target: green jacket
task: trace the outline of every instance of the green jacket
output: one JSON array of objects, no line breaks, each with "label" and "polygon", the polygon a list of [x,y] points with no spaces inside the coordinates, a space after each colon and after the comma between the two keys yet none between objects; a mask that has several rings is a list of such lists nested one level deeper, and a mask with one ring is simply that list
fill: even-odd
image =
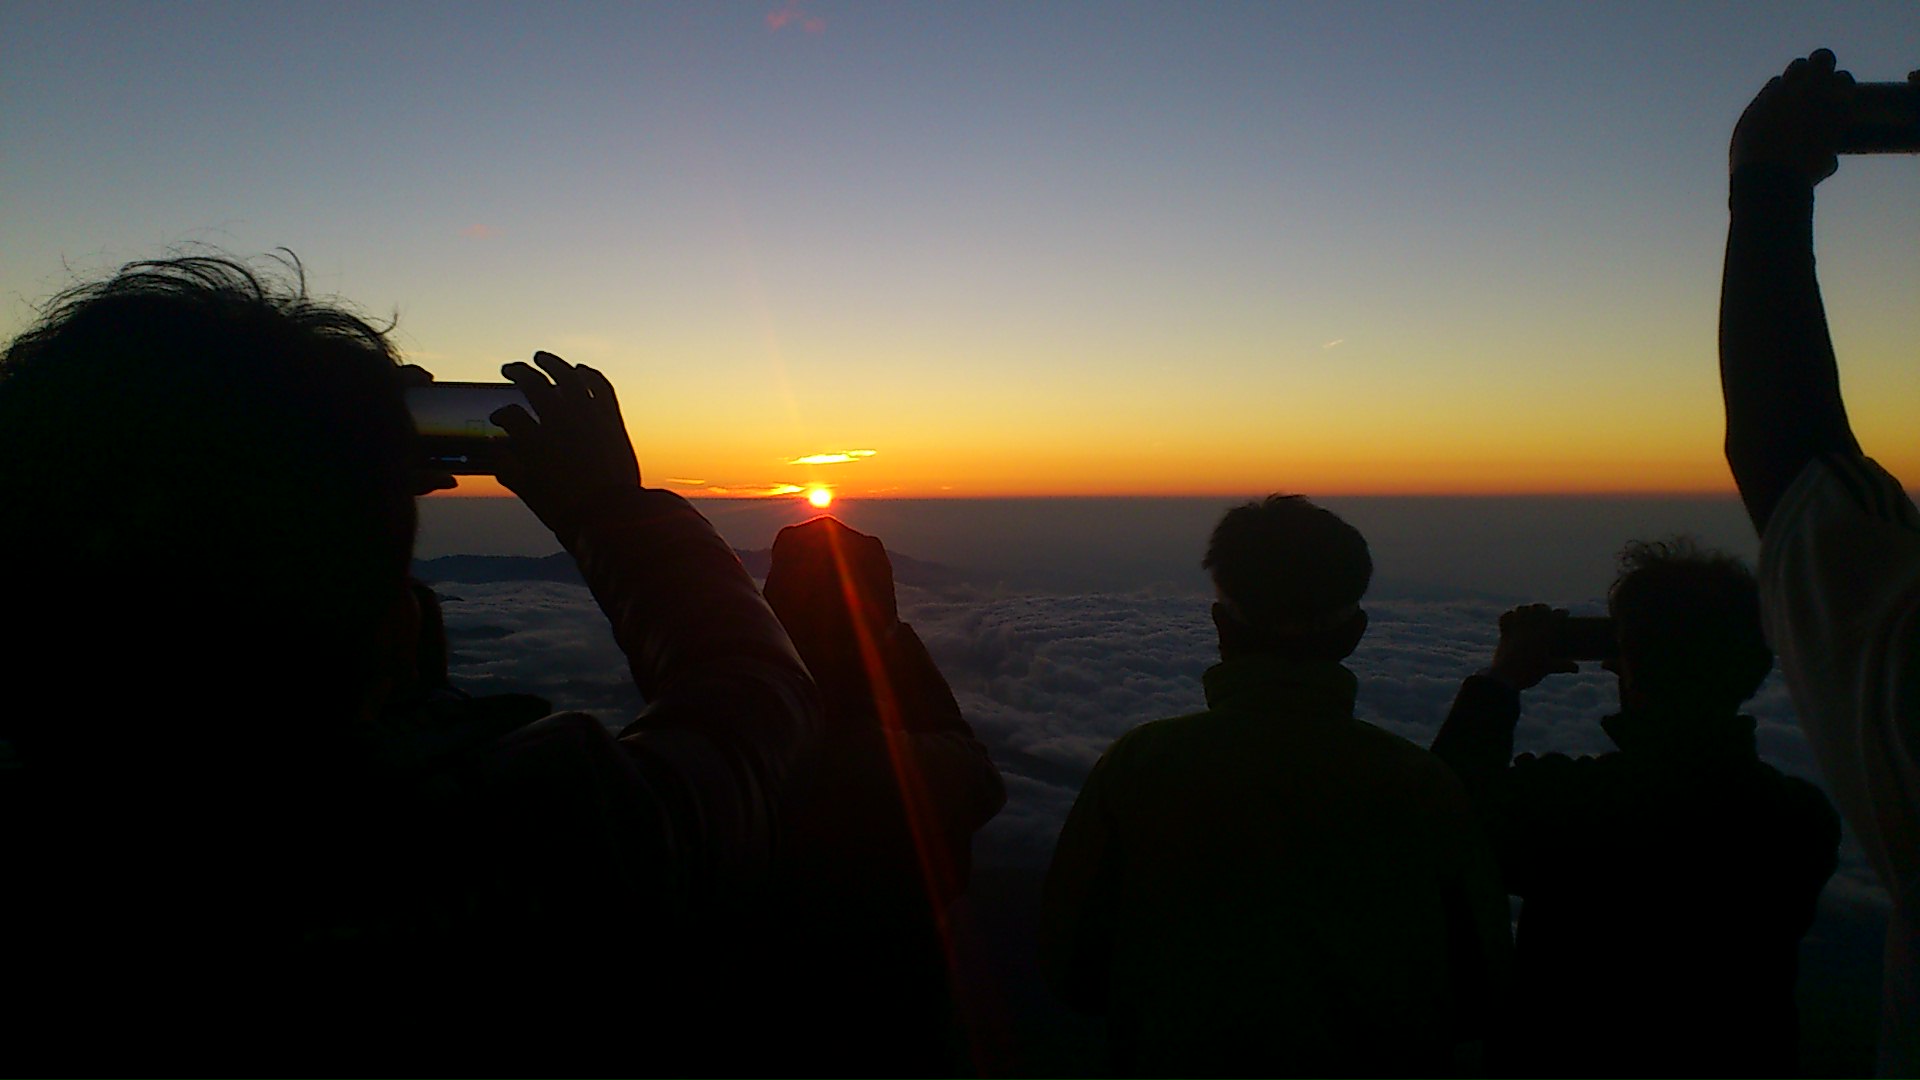
[{"label": "green jacket", "polygon": [[1118,740],[1095,765],[1062,831],[1046,885],[1041,957],[1050,982],[1072,1005],[1109,1016],[1116,1071],[1176,1075],[1441,1071],[1459,1046],[1483,1038],[1505,979],[1509,948],[1507,905],[1493,863],[1460,784],[1442,762],[1414,744],[1353,718],[1356,679],[1339,664],[1244,656],[1215,665],[1203,676],[1208,711],[1142,725]]}]

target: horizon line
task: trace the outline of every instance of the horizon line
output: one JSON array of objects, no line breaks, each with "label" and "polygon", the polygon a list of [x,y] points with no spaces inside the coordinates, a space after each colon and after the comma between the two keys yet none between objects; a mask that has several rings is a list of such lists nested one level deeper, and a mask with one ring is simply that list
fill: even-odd
[{"label": "horizon line", "polygon": [[[1738,493],[1730,488],[1648,489],[1556,489],[1484,490],[1303,490],[1278,487],[1266,492],[1249,490],[1206,492],[1109,492],[927,493],[895,493],[868,495],[835,493],[834,503],[916,501],[1007,501],[1077,499],[1230,499],[1254,497],[1272,493],[1305,495],[1311,498],[1428,498],[1445,499],[1556,498],[1579,499],[1622,498],[1651,499],[1725,499],[1738,502]],[[764,503],[807,503],[806,495],[713,495],[662,487],[695,502]],[[516,498],[506,491],[472,492],[452,491],[433,492],[427,497],[439,500],[491,500]],[[1910,497],[1920,500],[1920,489],[1907,489]]]}]

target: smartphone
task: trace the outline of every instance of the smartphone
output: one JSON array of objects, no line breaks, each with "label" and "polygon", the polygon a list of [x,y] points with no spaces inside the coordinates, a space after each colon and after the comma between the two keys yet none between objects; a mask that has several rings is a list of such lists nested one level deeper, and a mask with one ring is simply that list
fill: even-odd
[{"label": "smartphone", "polygon": [[512,383],[440,382],[406,388],[406,401],[425,450],[428,469],[458,475],[490,475],[496,471],[497,454],[508,434],[490,421],[491,414],[503,407],[516,404],[531,411],[522,391]]},{"label": "smartphone", "polygon": [[1617,636],[1613,621],[1608,617],[1570,617],[1566,618],[1553,644],[1552,654],[1555,659],[1578,661],[1603,661],[1617,657],[1619,650]]},{"label": "smartphone", "polygon": [[1849,154],[1878,153],[1920,153],[1920,84],[1908,83],[1861,83],[1854,87],[1840,134],[1838,152]]}]

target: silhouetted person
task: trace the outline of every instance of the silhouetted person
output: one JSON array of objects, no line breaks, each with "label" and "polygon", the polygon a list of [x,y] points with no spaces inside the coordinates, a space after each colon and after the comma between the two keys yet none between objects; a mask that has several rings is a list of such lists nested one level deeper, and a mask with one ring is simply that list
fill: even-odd
[{"label": "silhouetted person", "polygon": [[1835,148],[1852,79],[1821,49],[1763,87],[1741,118],[1732,138],[1729,229],[1720,321],[1721,372],[1727,415],[1726,453],[1738,488],[1761,539],[1760,578],[1766,626],[1821,773],[1893,901],[1886,948],[1879,1070],[1884,1076],[1920,1075],[1920,515],[1897,480],[1864,455],[1849,426],[1814,266],[1813,187],[1838,168]]},{"label": "silhouetted person", "polygon": [[1212,609],[1222,660],[1204,674],[1207,711],[1140,726],[1119,739],[1095,765],[1062,831],[1046,884],[1041,958],[1051,984],[1071,1005],[1108,1016],[1117,1072],[1144,1075],[1430,1075],[1472,1066],[1463,1045],[1482,1039],[1498,1009],[1509,949],[1506,908],[1492,862],[1457,778],[1429,752],[1353,717],[1357,681],[1341,663],[1359,643],[1368,622],[1359,604],[1372,574],[1367,544],[1353,527],[1303,498],[1277,496],[1230,510],[1214,531],[1205,560],[1219,596]]},{"label": "silhouetted person", "polygon": [[682,498],[643,487],[617,404],[605,377],[543,353],[504,369],[534,407],[502,411],[513,449],[501,475],[575,557],[651,705],[619,741],[584,714],[553,715],[505,734],[413,740],[379,718],[394,685],[408,677],[417,630],[408,580],[421,452],[388,340],[359,318],[221,259],[142,263],[60,296],[0,359],[0,557],[8,569],[4,731],[21,763],[0,779],[10,821],[4,898],[10,1059],[33,1071],[474,1071],[697,1071],[712,1031],[750,1038],[751,1019],[685,987],[705,959],[700,923],[758,882],[771,863],[783,778],[816,720],[814,688],[775,618],[727,545]]},{"label": "silhouetted person", "polygon": [[1798,943],[1812,922],[1818,895],[1835,868],[1840,821],[1825,797],[1810,783],[1781,774],[1756,756],[1754,720],[1738,711],[1770,672],[1773,658],[1761,633],[1754,577],[1735,559],[1676,544],[1627,546],[1609,601],[1619,653],[1604,666],[1618,675],[1620,711],[1601,722],[1618,750],[1596,757],[1512,755],[1521,694],[1552,673],[1576,670],[1559,644],[1568,613],[1536,604],[1507,612],[1492,665],[1466,680],[1432,747],[1464,780],[1489,831],[1509,892],[1524,899],[1517,932],[1512,1067],[1523,1075],[1794,1075],[1798,1066],[1794,996]]},{"label": "silhouetted person", "polygon": [[797,770],[787,810],[788,841],[763,905],[764,932],[752,958],[776,973],[762,983],[774,998],[764,1011],[779,1024],[761,1044],[738,1047],[728,1064],[749,1075],[952,1075],[957,1045],[949,987],[949,905],[967,887],[971,837],[1006,801],[1001,775],[965,720],[946,681],[912,628],[898,618],[891,563],[881,542],[826,516],[780,530],[763,591],[819,685],[823,706],[822,736]]}]

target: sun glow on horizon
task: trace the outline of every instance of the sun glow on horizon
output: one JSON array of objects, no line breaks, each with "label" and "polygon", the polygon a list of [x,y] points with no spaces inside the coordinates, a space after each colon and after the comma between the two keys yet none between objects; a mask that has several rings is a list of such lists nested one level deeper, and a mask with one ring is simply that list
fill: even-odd
[{"label": "sun glow on horizon", "polygon": [[830,506],[834,499],[833,493],[829,489],[822,487],[814,487],[807,492],[806,499],[815,508],[824,509]]}]

